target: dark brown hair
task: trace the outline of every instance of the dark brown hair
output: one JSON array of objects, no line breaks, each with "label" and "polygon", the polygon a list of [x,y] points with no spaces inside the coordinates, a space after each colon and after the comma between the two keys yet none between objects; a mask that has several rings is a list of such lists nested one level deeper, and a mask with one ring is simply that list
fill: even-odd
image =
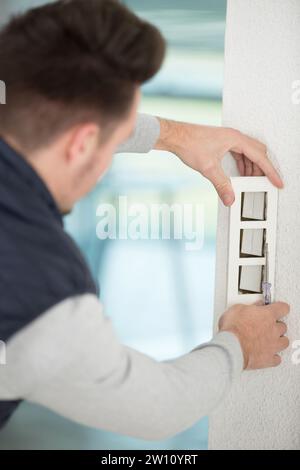
[{"label": "dark brown hair", "polygon": [[32,10],[14,17],[10,21],[0,32],[0,79],[5,82],[7,92],[6,105],[0,105],[0,135],[8,134],[16,139],[25,150],[33,150],[48,143],[63,131],[86,120],[94,120],[104,125],[110,125],[124,117],[129,110],[136,87],[154,76],[161,66],[165,52],[165,43],[159,31],[153,26],[139,18],[116,0],[60,0]]}]

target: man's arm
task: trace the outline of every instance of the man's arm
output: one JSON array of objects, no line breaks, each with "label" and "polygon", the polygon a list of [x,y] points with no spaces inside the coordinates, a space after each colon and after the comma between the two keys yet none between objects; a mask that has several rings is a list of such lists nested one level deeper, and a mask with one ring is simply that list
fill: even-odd
[{"label": "man's arm", "polygon": [[200,173],[212,182],[221,199],[226,206],[230,206],[234,201],[234,194],[229,177],[224,172],[221,163],[225,153],[230,152],[236,161],[240,174],[247,176],[257,176],[266,175],[275,186],[282,188],[283,182],[268,157],[267,147],[262,143],[242,133],[235,129],[191,124],[173,121],[146,115],[139,115],[134,136],[118,150],[124,152],[136,152],[145,153],[153,149],[169,151],[176,155],[187,165]]},{"label": "man's arm", "polygon": [[7,349],[8,365],[0,369],[0,399],[23,398],[46,407],[68,418],[85,425],[146,439],[162,439],[186,429],[217,406],[227,393],[234,379],[240,376],[244,364],[243,354],[238,340],[233,333],[221,332],[209,343],[175,360],[158,362],[147,356],[120,344],[113,331],[110,320],[103,315],[101,304],[95,296],[85,295],[80,297],[66,300],[50,310],[14,337],[9,343]]},{"label": "man's arm", "polygon": [[287,304],[275,303],[269,306],[236,306],[225,314],[220,325],[223,331],[217,334],[213,340],[174,360],[158,362],[149,357],[121,344],[116,337],[109,319],[104,316],[101,305],[96,296],[88,294],[66,300],[50,309],[28,326],[12,337],[7,346],[7,365],[0,368],[0,400],[25,399],[44,406],[68,418],[85,425],[146,439],[162,439],[182,431],[213,410],[227,394],[232,384],[246,366],[254,368],[276,365],[280,362],[277,352],[287,347],[288,341],[284,336],[287,327],[277,319],[288,312]]}]

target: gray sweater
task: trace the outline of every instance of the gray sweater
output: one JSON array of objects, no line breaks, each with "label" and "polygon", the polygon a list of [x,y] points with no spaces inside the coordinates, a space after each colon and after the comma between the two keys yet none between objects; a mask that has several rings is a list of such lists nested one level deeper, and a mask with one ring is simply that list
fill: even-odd
[{"label": "gray sweater", "polygon": [[[65,295],[64,300],[56,302],[11,336],[7,343],[7,365],[0,365],[0,401],[9,401],[23,399],[42,405],[67,418],[86,425],[147,439],[162,439],[182,431],[213,410],[227,394],[235,379],[240,377],[243,367],[243,356],[239,342],[235,335],[227,332],[218,333],[212,340],[173,360],[159,362],[135,350],[121,344],[115,334],[111,320],[104,313],[104,308],[94,292]],[[135,136],[118,151],[148,152],[154,146],[159,135],[159,121],[152,116],[139,115]],[[130,322],[130,311],[124,313]],[[54,286],[50,285],[52,294]],[[29,279],[29,287],[33,281]]]}]

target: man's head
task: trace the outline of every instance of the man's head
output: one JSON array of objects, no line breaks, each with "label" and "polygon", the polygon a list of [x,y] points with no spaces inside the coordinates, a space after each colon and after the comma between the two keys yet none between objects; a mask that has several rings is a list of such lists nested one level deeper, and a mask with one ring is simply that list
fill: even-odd
[{"label": "man's head", "polygon": [[0,33],[0,78],[5,82],[7,91],[6,104],[0,107],[0,135],[24,155],[47,183],[62,210],[69,210],[78,199],[90,190],[109,165],[114,151],[134,130],[140,91],[140,85],[155,75],[162,63],[165,51],[165,43],[159,31],[151,25],[141,20],[116,0],[59,0],[13,18]]}]

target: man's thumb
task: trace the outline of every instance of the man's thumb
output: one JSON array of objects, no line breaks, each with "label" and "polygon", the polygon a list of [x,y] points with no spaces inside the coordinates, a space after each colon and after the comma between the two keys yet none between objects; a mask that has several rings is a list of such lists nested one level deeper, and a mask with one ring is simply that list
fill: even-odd
[{"label": "man's thumb", "polygon": [[213,169],[208,176],[208,177],[214,186],[220,198],[225,206],[231,206],[235,199],[234,191],[233,190],[230,179],[226,176],[220,164]]}]

